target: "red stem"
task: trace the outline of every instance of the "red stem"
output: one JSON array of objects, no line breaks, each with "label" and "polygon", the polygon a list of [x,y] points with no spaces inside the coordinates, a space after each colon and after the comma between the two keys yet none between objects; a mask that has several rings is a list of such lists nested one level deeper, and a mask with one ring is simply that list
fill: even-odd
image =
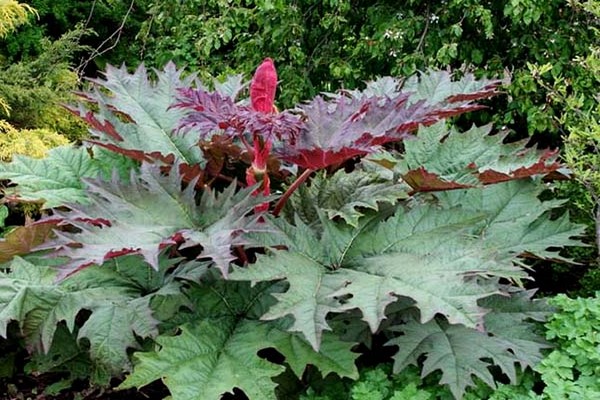
[{"label": "red stem", "polygon": [[289,198],[298,187],[308,179],[308,177],[316,170],[308,168],[304,171],[292,184],[286,191],[276,204],[274,209],[272,213],[274,216],[278,216],[285,204]]}]

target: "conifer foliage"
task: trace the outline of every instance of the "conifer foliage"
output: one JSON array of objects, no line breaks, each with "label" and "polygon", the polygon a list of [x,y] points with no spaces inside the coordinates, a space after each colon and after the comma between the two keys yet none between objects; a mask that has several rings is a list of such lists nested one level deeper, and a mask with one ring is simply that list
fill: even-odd
[{"label": "conifer foliage", "polygon": [[[360,347],[372,334],[385,337],[395,360],[395,373],[415,363],[425,375],[441,370],[441,381],[460,399],[476,377],[492,387],[500,376],[516,381],[515,368],[535,366],[546,343],[532,332],[532,321],[543,320],[548,308],[522,289],[521,280],[529,278],[522,257],[560,259],[557,248],[577,244],[583,228],[552,212],[561,202],[542,200],[542,177],[560,168],[553,155],[508,143],[489,126],[460,131],[448,125],[448,118],[483,107],[476,102],[494,95],[499,82],[431,70],[406,80],[383,78],[360,90],[325,95],[280,113],[274,105],[277,80],[273,62],[269,58],[257,69],[246,100],[240,77],[213,84],[215,91],[170,64],[153,75],[141,66],[134,73],[111,67],[72,111],[90,123],[90,148],[59,148],[42,161],[21,156],[0,168],[0,179],[11,179],[10,200],[43,202],[48,214],[36,224],[53,227],[53,234],[45,243],[18,248],[0,276],[0,335],[6,335],[8,323],[16,320],[30,347],[42,357],[63,348],[75,349],[86,361],[89,375],[96,384],[125,373],[122,388],[141,387],[162,378],[175,400],[219,400],[224,392],[243,391],[249,399],[276,399],[277,383],[286,371],[301,378],[307,366],[353,379],[358,377],[355,361]],[[58,358],[68,370],[69,360]],[[128,351],[138,349],[130,360]]]}]

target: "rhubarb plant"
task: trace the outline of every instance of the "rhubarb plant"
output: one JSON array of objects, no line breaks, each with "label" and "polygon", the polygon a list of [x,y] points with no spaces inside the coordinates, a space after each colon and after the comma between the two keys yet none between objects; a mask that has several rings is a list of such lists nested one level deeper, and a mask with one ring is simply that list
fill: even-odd
[{"label": "rhubarb plant", "polygon": [[437,372],[457,399],[479,380],[494,388],[498,380],[516,382],[516,369],[536,366],[548,344],[533,329],[550,312],[547,306],[522,287],[529,278],[528,258],[567,260],[560,255],[561,246],[576,246],[583,229],[557,210],[562,204],[541,194],[549,187],[548,177],[561,167],[554,153],[526,148],[523,143],[509,143],[489,126],[461,130],[450,125],[449,118],[484,107],[479,102],[497,94],[498,81],[454,76],[446,71],[428,71],[407,79],[381,78],[357,90],[326,94],[282,112],[275,105],[278,82],[274,62],[266,58],[248,85],[237,75],[224,82],[201,83],[169,63],[161,72],[110,67],[71,111],[90,123],[90,139],[84,146],[57,148],[44,160],[20,157],[0,167],[0,178],[12,182],[5,188],[5,202],[40,202],[44,217],[22,228],[40,235],[24,244],[18,240],[0,242],[8,255],[0,279],[0,335],[6,336],[8,323],[15,320],[30,349],[38,353],[31,367],[41,372],[71,368],[68,359],[53,365],[47,358],[64,347],[87,358],[93,383],[106,383],[110,376],[125,377],[119,388],[138,388],[162,379],[175,400],[220,399],[223,394],[243,392],[248,399],[276,399],[283,376],[303,378],[308,366],[354,380],[358,377],[356,360],[375,337],[384,338],[394,358],[394,373],[416,364],[424,376]]}]

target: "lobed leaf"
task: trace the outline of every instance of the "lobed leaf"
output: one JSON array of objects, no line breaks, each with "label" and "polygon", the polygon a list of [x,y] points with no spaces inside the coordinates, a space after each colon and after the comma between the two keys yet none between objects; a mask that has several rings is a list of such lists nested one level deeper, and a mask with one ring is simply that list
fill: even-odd
[{"label": "lobed leaf", "polygon": [[567,217],[549,221],[545,213],[559,205],[556,201],[541,202],[538,197],[543,188],[531,181],[521,180],[473,189],[439,193],[438,204],[427,205],[423,203],[413,208],[398,207],[394,215],[386,219],[382,213],[371,213],[360,219],[356,227],[319,215],[319,224],[306,225],[299,216],[293,225],[281,220],[267,219],[264,232],[251,237],[253,245],[262,244],[280,249],[286,248],[258,258],[256,263],[234,270],[230,279],[256,282],[281,280],[289,285],[283,292],[273,294],[279,300],[261,318],[268,320],[292,316],[295,322],[290,329],[301,332],[316,349],[323,331],[330,329],[328,322],[329,314],[357,308],[374,333],[386,317],[385,308],[401,296],[411,299],[420,312],[421,323],[425,324],[439,315],[445,316],[451,324],[462,324],[470,328],[482,329],[487,310],[479,304],[485,298],[506,290],[497,283],[499,278],[517,281],[528,277],[516,258],[525,253],[558,258],[552,247],[579,243],[572,238],[583,234],[583,227],[568,222]]},{"label": "lobed leaf", "polygon": [[448,129],[443,122],[432,126],[421,128],[416,139],[406,142],[405,146],[403,179],[416,191],[436,191],[465,188],[524,178],[536,175],[546,175],[559,169],[560,165],[555,159],[555,153],[550,151],[537,151],[533,149],[526,149],[522,142],[503,144],[507,134],[491,134],[491,126],[481,127],[474,127],[460,134],[455,128]]},{"label": "lobed leaf", "polygon": [[174,107],[183,110],[185,115],[181,120],[179,127],[183,132],[192,132],[204,139],[209,137],[213,134],[221,132],[230,137],[242,137],[256,133],[265,138],[283,140],[287,142],[294,140],[302,126],[302,120],[292,112],[286,111],[279,113],[267,113],[255,110],[248,106],[236,104],[232,98],[217,92],[209,92],[204,89],[197,89],[189,88],[180,90]]},{"label": "lobed leaf", "polygon": [[418,365],[420,358],[424,356],[422,376],[426,376],[436,370],[441,370],[442,376],[440,384],[447,384],[456,398],[462,398],[467,387],[476,385],[471,377],[476,376],[491,387],[496,387],[494,379],[489,368],[495,364],[515,385],[517,378],[514,364],[520,364],[523,368],[537,364],[542,358],[541,350],[548,347],[544,339],[534,333],[534,325],[527,320],[533,316],[537,320],[548,313],[548,308],[543,303],[530,301],[531,293],[515,293],[512,297],[492,296],[481,303],[494,308],[485,316],[487,332],[482,332],[459,325],[451,325],[441,319],[434,319],[424,324],[413,320],[401,325],[394,326],[390,329],[402,334],[386,343],[398,346],[398,351],[394,356],[394,372],[398,373],[411,364]]},{"label": "lobed leaf", "polygon": [[175,164],[190,167],[205,162],[198,144],[199,136],[192,133],[184,135],[177,132],[178,121],[184,116],[182,110],[170,107],[174,101],[178,89],[190,86],[194,81],[194,75],[182,79],[182,71],[177,69],[173,63],[168,63],[162,71],[155,70],[156,80],[150,80],[147,69],[142,65],[133,73],[129,73],[125,67],[117,68],[108,65],[104,78],[91,80],[96,85],[93,90],[81,94],[83,99],[92,105],[88,108],[81,104],[77,107],[72,107],[71,111],[83,118],[91,127],[90,132],[92,136],[90,142],[139,161],[149,161],[158,160],[169,165]]},{"label": "lobed leaf", "polygon": [[550,211],[562,205],[563,201],[541,201],[539,197],[545,188],[534,181],[524,179],[496,184],[481,189],[460,190],[435,194],[444,207],[454,207],[459,205],[468,212],[478,213],[485,212],[488,216],[482,223],[473,225],[473,232],[485,238],[484,245],[497,254],[496,259],[506,261],[520,255],[527,254],[545,258],[567,260],[560,256],[558,248],[565,246],[580,246],[581,244],[576,238],[584,235],[585,225],[570,223],[567,212],[553,220],[547,216]]},{"label": "lobed leaf", "polygon": [[196,258],[211,258],[226,276],[229,266],[229,262],[235,258],[231,253],[231,246],[244,243],[239,234],[250,228],[255,217],[246,216],[255,205],[264,200],[251,196],[251,188],[235,193],[235,183],[219,197],[207,192],[202,198],[200,207],[196,204],[194,184],[190,184],[182,191],[182,177],[175,169],[168,175],[162,174],[158,166],[143,164],[139,175],[132,171],[128,182],[120,180],[115,174],[110,182],[99,179],[86,181],[89,205],[70,205],[70,211],[56,210],[50,220],[77,228],[79,232],[56,231],[57,239],[43,245],[39,249],[52,249],[55,254],[68,257],[71,261],[60,268],[63,277],[92,264],[100,265],[106,260],[126,254],[139,254],[157,270],[159,253],[165,247],[175,245],[183,248],[201,245],[203,250]]},{"label": "lobed leaf", "polygon": [[[138,338],[156,337],[158,321],[153,317],[152,300],[162,295],[151,281],[165,281],[166,277],[155,273],[153,279],[144,284],[141,277],[147,275],[147,268],[138,257],[125,257],[110,265],[88,269],[56,285],[56,267],[34,265],[18,257],[9,266],[10,272],[0,275],[0,335],[6,336],[6,327],[10,321],[18,321],[28,347],[46,353],[50,348],[60,323],[64,322],[70,332],[75,332],[76,318],[82,309],[90,311],[90,316],[79,328],[77,340],[84,338],[89,341],[91,358],[97,366],[113,376],[129,369],[128,348],[139,348]],[[161,259],[161,270],[165,271],[172,263]],[[187,303],[180,293],[179,305],[183,306]]]},{"label": "lobed leaf", "polygon": [[376,150],[379,145],[402,140],[421,125],[428,126],[446,118],[482,108],[472,101],[493,96],[500,81],[475,80],[473,76],[468,74],[454,82],[450,73],[442,71],[429,71],[407,81],[401,89],[395,80],[386,79],[383,90],[372,83],[364,92],[350,92],[350,96],[339,96],[327,101],[321,96],[306,104],[299,107],[305,121],[304,126],[296,138],[275,149],[281,159],[305,168],[320,169],[341,163],[355,156],[362,156]]},{"label": "lobed leaf", "polygon": [[398,200],[406,198],[405,186],[394,183],[388,179],[384,179],[375,173],[357,169],[350,173],[340,170],[331,175],[324,173],[319,173],[311,179],[310,185],[305,185],[296,190],[284,208],[287,214],[298,213],[307,224],[318,221],[318,212],[325,212],[330,220],[339,217],[352,226],[358,226],[359,220],[364,214],[364,210],[371,210],[378,211],[381,204],[396,204]]},{"label": "lobed leaf", "polygon": [[197,319],[182,326],[179,336],[159,336],[157,340],[158,348],[154,351],[134,354],[137,362],[133,372],[119,388],[140,387],[162,378],[169,389],[174,400],[197,399],[220,399],[222,395],[236,388],[242,390],[249,399],[276,399],[274,391],[276,385],[272,378],[282,373],[285,368],[259,356],[260,351],[273,348],[283,356],[297,375],[301,376],[308,364],[316,365],[324,374],[335,372],[342,376],[357,377],[357,371],[353,361],[357,356],[350,352],[351,343],[342,343],[332,337],[327,337],[320,352],[314,352],[309,344],[298,336],[288,333],[277,324],[260,322],[256,319],[264,311],[265,304],[273,304],[270,292],[274,285],[260,285],[253,290],[246,284],[222,281],[201,286],[192,295],[198,302],[196,313]]},{"label": "lobed leaf", "polygon": [[99,176],[101,169],[99,164],[95,162],[85,148],[77,148],[70,146],[61,146],[50,150],[46,158],[36,159],[24,156],[16,155],[10,163],[0,163],[0,179],[9,179],[18,186],[3,189],[6,196],[22,201],[43,202],[43,208],[59,207],[67,203],[85,203],[87,200],[84,189],[83,178]]}]

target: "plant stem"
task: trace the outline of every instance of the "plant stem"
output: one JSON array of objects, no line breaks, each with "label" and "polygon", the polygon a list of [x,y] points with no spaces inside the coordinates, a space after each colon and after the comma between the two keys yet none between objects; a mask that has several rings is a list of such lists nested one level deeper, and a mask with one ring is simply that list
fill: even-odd
[{"label": "plant stem", "polygon": [[316,170],[308,168],[304,171],[290,186],[283,195],[278,201],[272,213],[274,216],[278,216],[285,204],[289,198],[293,193],[302,183],[306,181],[306,179]]}]

